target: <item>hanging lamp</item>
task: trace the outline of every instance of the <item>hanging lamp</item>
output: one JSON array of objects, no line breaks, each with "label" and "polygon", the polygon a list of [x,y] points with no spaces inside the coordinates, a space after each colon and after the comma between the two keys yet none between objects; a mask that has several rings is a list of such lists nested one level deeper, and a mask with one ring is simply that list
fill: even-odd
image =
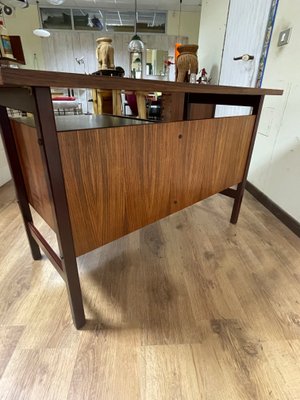
[{"label": "hanging lamp", "polygon": [[65,0],[47,0],[49,4],[50,3],[52,5],[58,6],[64,3]]},{"label": "hanging lamp", "polygon": [[139,35],[137,33],[137,0],[135,0],[135,8],[134,27],[134,35],[131,40],[128,46],[128,50],[131,52],[143,52],[144,50],[144,44],[141,39]]},{"label": "hanging lamp", "polygon": [[46,30],[42,29],[35,29],[34,31],[33,29],[33,34],[37,36],[42,38],[46,38],[50,36],[50,32]]},{"label": "hanging lamp", "polygon": [[39,5],[39,1],[36,1],[36,4],[39,12],[39,16],[40,24],[41,28],[34,29],[33,32],[34,35],[42,38],[46,38],[50,36],[50,32],[49,31],[42,28],[42,22],[40,14]]}]

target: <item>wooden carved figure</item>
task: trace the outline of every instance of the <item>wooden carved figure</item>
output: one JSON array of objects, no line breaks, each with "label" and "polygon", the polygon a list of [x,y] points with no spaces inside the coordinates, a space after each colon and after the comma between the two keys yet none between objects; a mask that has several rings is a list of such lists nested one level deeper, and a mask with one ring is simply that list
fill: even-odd
[{"label": "wooden carved figure", "polygon": [[189,74],[193,73],[197,74],[198,70],[198,61],[196,53],[198,49],[198,45],[190,44],[192,45],[182,45],[178,47],[179,55],[176,61],[176,82],[189,82]]},{"label": "wooden carved figure", "polygon": [[96,41],[98,45],[96,51],[96,57],[98,61],[98,66],[99,70],[113,69],[115,68],[114,61],[114,49],[112,45],[111,46],[112,39],[107,37],[101,37],[103,38],[98,38]]}]

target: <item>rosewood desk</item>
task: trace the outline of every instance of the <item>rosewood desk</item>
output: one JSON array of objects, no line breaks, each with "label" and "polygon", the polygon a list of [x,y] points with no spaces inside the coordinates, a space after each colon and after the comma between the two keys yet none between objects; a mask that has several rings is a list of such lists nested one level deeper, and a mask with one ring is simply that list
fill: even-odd
[{"label": "rosewood desk", "polygon": [[[33,258],[37,260],[41,258],[40,247],[65,281],[74,323],[77,328],[83,327],[85,320],[76,257],[193,204],[216,193],[221,193],[234,199],[230,223],[236,224],[238,218],[264,95],[282,95],[282,90],[214,86],[109,77],[4,68],[0,71],[0,118],[2,135],[14,182],[19,205]],[[83,116],[65,117],[55,120],[51,98],[50,87],[83,88],[150,92],[158,91],[163,93],[163,121],[158,123],[112,116]],[[57,235],[60,254],[56,253],[35,226],[32,218],[31,207],[35,209]],[[213,118],[212,109],[216,104],[250,106],[251,115],[222,118]],[[8,117],[7,108],[21,110],[31,114],[32,118],[12,120]]]}]

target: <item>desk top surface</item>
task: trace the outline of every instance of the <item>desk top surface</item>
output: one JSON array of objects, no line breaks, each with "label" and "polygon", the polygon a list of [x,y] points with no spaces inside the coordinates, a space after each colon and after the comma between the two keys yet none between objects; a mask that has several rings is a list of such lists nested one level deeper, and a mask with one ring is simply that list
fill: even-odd
[{"label": "desk top surface", "polygon": [[281,95],[284,91],[276,89],[268,89],[240,87],[182,83],[163,81],[101,76],[79,74],[75,73],[30,70],[9,68],[0,68],[0,87],[22,87],[27,86],[77,88],[91,88],[139,91],[143,91],[150,92],[155,91],[175,93],[223,94],[246,95]]},{"label": "desk top surface", "polygon": [[[57,132],[76,131],[94,129],[112,128],[119,127],[135,125],[151,124],[151,121],[142,120],[134,118],[113,116],[109,115],[71,115],[69,116],[56,116],[55,119]],[[12,119],[18,122],[23,123],[30,126],[35,127],[34,119],[31,117],[13,117]]]}]

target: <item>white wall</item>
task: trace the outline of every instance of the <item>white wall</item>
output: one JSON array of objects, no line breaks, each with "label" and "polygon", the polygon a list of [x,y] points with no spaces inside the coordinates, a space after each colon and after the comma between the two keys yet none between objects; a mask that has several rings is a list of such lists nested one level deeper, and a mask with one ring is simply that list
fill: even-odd
[{"label": "white wall", "polygon": [[[299,117],[300,95],[300,77],[299,73],[300,59],[299,45],[300,31],[300,2],[292,0],[280,0],[263,81],[262,87],[279,88],[284,89],[284,96],[266,96],[253,155],[249,176],[249,181],[252,183],[284,210],[300,222],[300,121]],[[289,43],[285,46],[277,47],[279,32],[292,26],[292,32]]]},{"label": "white wall", "polygon": [[[39,27],[39,21],[37,8],[34,4],[25,9],[21,9],[17,8],[12,16],[5,18],[6,31],[5,29],[0,33],[11,35],[17,35],[21,36],[22,45],[26,62],[24,68],[35,69],[34,54],[36,54],[39,68],[43,69],[44,65],[42,51],[42,39],[33,35],[32,30]],[[0,138],[0,186],[4,184],[11,179],[11,177],[5,155],[2,141]]]},{"label": "white wall", "polygon": [[[300,100],[300,77],[299,73],[300,57],[299,47],[300,27],[300,2],[292,0],[280,0],[262,86],[272,88],[284,88],[284,96],[266,96],[248,178],[253,184],[284,210],[300,222],[300,120],[298,116]],[[199,66],[205,66],[209,74],[212,74],[212,83],[218,83],[219,72],[222,54],[227,18],[229,0],[203,0],[202,4],[199,37]],[[292,32],[289,44],[282,47],[277,47],[279,32],[292,26]]]},{"label": "white wall", "polygon": [[[5,21],[8,35],[18,35],[21,37],[22,45],[26,62],[26,66],[23,68],[32,69],[44,69],[43,55],[42,50],[42,41],[46,40],[38,37],[33,34],[33,30],[39,28],[39,21],[38,10],[36,5],[31,5],[27,8],[23,9],[17,8],[12,16],[5,18]],[[36,54],[37,66],[34,60],[34,54]]]},{"label": "white wall", "polygon": [[203,0],[202,2],[199,35],[198,41],[199,47],[198,53],[199,67],[201,68],[205,67],[208,74],[212,78],[211,83],[213,84],[217,84],[219,79],[220,70],[225,32],[226,30],[227,17],[229,4],[229,0]]},{"label": "white wall", "polygon": [[199,28],[200,18],[201,12],[185,12],[183,11],[180,13],[176,11],[169,11],[167,17],[167,35],[184,36],[188,36],[188,43],[193,44],[198,44]]}]

